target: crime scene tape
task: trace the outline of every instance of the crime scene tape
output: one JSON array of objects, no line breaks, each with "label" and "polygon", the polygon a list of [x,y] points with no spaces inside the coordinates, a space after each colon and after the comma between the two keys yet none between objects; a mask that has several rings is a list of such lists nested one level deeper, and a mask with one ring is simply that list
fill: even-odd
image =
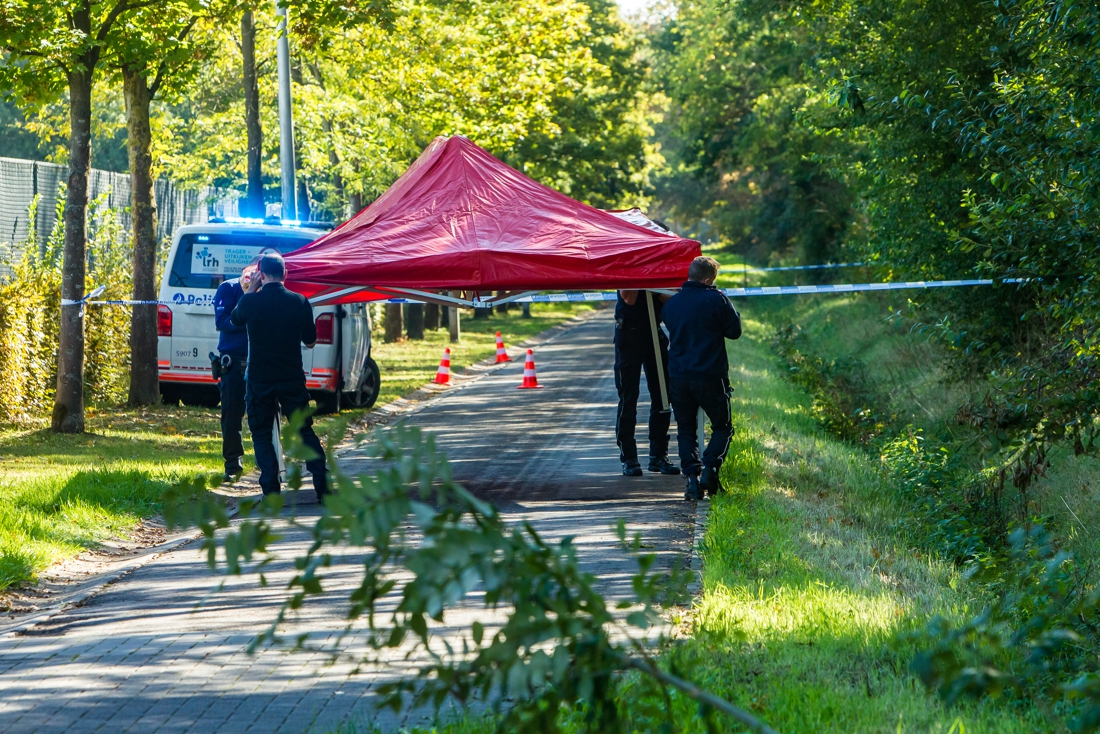
[{"label": "crime scene tape", "polygon": [[748,266],[739,268],[735,266],[725,267],[721,268],[721,272],[726,273],[755,272],[769,272],[790,271],[813,270],[854,267],[861,267],[868,263],[856,262],[853,263],[835,263],[808,265],[768,267],[763,268]]},{"label": "crime scene tape", "polygon": [[[991,279],[968,279],[962,280],[920,281],[885,283],[867,283],[824,285],[774,286],[727,288],[721,292],[730,297],[744,297],[782,295],[843,293],[870,291],[882,291],[992,285],[999,282],[1007,284],[1022,282],[1026,279],[1003,279],[995,281]],[[597,293],[569,293],[539,294],[518,299],[512,302],[524,303],[604,301],[617,299],[616,292],[599,292]]]},{"label": "crime scene tape", "polygon": [[104,300],[88,301],[89,304],[96,305],[172,305],[171,302],[155,300],[139,300],[115,299],[113,300]]},{"label": "crime scene tape", "polygon": [[[973,279],[819,285],[766,286],[754,287],[726,288],[721,291],[729,297],[748,297],[782,295],[819,294],[926,289],[1022,283],[1029,279],[1014,278],[1010,279]],[[511,303],[546,303],[614,301],[617,297],[617,291],[601,292],[573,292],[536,294],[516,299]],[[62,305],[179,305],[169,301],[147,300],[83,300],[71,302],[64,301]],[[412,298],[393,298],[376,301],[378,303],[424,303]],[[494,304],[485,301],[483,308],[491,308]]]}]

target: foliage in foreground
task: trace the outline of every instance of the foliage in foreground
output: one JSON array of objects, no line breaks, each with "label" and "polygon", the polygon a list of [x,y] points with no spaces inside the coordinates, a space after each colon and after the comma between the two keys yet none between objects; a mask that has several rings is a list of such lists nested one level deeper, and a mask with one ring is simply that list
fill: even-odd
[{"label": "foliage in foreground", "polygon": [[[325,570],[333,562],[329,550],[342,545],[364,548],[362,583],[350,594],[349,625],[365,622],[363,664],[390,659],[397,652],[421,661],[416,676],[380,686],[384,704],[398,710],[407,704],[442,706],[449,698],[465,705],[480,699],[503,711],[500,731],[557,732],[563,706],[581,711],[585,731],[622,731],[624,722],[613,695],[622,671],[634,670],[663,687],[673,687],[696,701],[716,727],[719,711],[760,732],[773,731],[751,715],[663,669],[650,655],[651,644],[666,641],[656,605],[679,597],[687,575],[677,569],[665,580],[650,573],[656,555],[637,554],[639,571],[633,578],[634,601],[622,601],[612,610],[594,587],[596,578],[580,569],[572,538],[548,545],[528,522],[511,528],[491,505],[479,500],[453,481],[445,458],[435,450],[433,438],[422,439],[418,429],[401,426],[373,432],[367,452],[380,464],[376,476],[344,474],[330,452],[331,485],[336,489],[313,528],[310,552],[296,560],[297,574],[289,584],[290,595],[272,626],[253,641],[252,647],[279,640],[278,629],[287,613],[324,594]],[[244,514],[258,513],[230,531],[224,506],[206,491],[202,477],[176,486],[165,496],[165,517],[171,525],[197,524],[203,529],[209,564],[215,569],[220,545],[226,573],[262,572],[274,556],[275,522],[282,504],[278,495],[244,509]],[[457,640],[433,640],[431,626],[480,589],[485,610],[503,618],[497,630],[475,621]],[[302,416],[297,414],[283,432],[288,458],[303,461],[309,451],[296,439]],[[642,539],[628,541],[622,521],[617,529],[624,551],[638,553]],[[299,487],[301,475],[292,467],[289,485]],[[383,600],[398,600],[393,612],[384,612]]]},{"label": "foliage in foreground", "polygon": [[934,690],[950,704],[964,697],[999,696],[1008,691],[1036,700],[1047,715],[1058,720],[1068,718],[1068,727],[1075,732],[1100,731],[1100,590],[1089,584],[1090,569],[1083,569],[1070,553],[1058,550],[1051,536],[1039,525],[1028,531],[1019,528],[1011,535],[1012,555],[1002,575],[994,580],[995,601],[978,615],[958,626],[943,618],[934,619],[920,640],[929,647],[914,660],[913,667],[929,690]]}]

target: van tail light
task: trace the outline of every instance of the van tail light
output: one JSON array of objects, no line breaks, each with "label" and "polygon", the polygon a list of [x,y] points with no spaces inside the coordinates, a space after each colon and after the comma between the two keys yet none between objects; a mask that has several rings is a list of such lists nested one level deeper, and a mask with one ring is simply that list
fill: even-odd
[{"label": "van tail light", "polygon": [[325,313],[317,317],[315,324],[317,337],[316,344],[326,344],[330,345],[334,343],[334,315],[331,313]]},{"label": "van tail light", "polygon": [[172,336],[172,319],[173,321],[172,311],[166,305],[158,305],[157,312],[157,330],[158,336]]}]

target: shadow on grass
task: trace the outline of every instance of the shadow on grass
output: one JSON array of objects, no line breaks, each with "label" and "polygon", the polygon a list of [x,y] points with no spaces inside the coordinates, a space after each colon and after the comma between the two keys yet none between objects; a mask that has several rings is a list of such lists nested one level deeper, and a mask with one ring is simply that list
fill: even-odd
[{"label": "shadow on grass", "polygon": [[169,483],[152,477],[146,470],[80,470],[64,479],[54,474],[0,489],[0,589],[31,579],[36,571],[41,570],[59,557],[93,546],[107,538],[124,534],[143,518],[159,512],[159,497]]}]

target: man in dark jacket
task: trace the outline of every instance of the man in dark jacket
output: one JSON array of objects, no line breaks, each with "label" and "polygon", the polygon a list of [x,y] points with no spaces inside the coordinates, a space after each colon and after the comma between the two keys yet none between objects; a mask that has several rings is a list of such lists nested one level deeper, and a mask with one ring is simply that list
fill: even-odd
[{"label": "man in dark jacket", "polygon": [[231,279],[220,284],[214,298],[215,325],[219,333],[218,347],[220,362],[221,425],[225,481],[231,481],[243,471],[242,461],[244,452],[242,436],[242,423],[245,412],[245,372],[248,350],[246,328],[231,323],[230,317],[243,293],[239,279]]},{"label": "man in dark jacket", "polygon": [[[249,357],[246,378],[246,404],[257,464],[260,470],[260,485],[265,495],[280,492],[278,460],[273,440],[274,421],[279,408],[288,417],[309,406],[301,355],[301,344],[312,349],[316,342],[316,331],[311,304],[305,297],[287,290],[283,284],[286,272],[283,257],[269,252],[260,259],[258,273],[252,276],[248,288],[231,315],[232,324],[247,328]],[[319,440],[312,428],[312,419],[307,416],[300,432],[304,444],[317,455],[305,464],[312,475],[319,502],[323,499],[328,489],[324,453]]]},{"label": "man in dark jacket", "polygon": [[[700,256],[691,263],[687,280],[680,291],[664,304],[662,316],[670,335],[669,366],[671,381],[671,401],[677,424],[677,438],[681,468],[687,479],[685,499],[690,501],[704,499],[704,491],[712,497],[719,489],[718,470],[725,458],[733,432],[730,403],[731,391],[728,375],[729,368],[724,339],[738,339],[742,332],[740,317],[727,297],[713,286],[720,268],[716,260]],[[699,457],[697,415],[700,407],[711,421],[712,435],[703,456]]]},{"label": "man in dark jacket", "polygon": [[647,299],[652,297],[656,323],[660,322],[662,300],[645,291],[628,290],[619,292],[615,312],[615,380],[619,398],[616,425],[616,434],[623,474],[627,476],[642,476],[635,436],[641,374],[644,368],[650,399],[648,426],[649,454],[647,470],[667,474],[680,474],[679,470],[668,461],[669,430],[671,416],[664,408],[659,383],[658,364],[663,371],[666,385],[668,381],[668,342],[663,332],[658,328],[659,363],[655,351],[653,333]]}]

